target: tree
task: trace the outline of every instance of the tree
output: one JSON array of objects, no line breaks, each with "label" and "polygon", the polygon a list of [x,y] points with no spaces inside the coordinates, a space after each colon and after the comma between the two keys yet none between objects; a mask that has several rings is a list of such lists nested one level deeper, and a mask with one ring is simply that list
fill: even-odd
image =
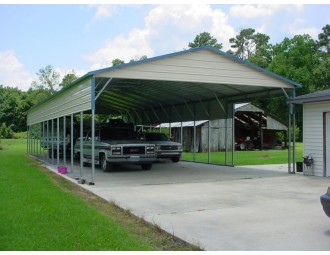
[{"label": "tree", "polygon": [[[320,64],[320,55],[318,51],[315,51],[316,47],[316,42],[308,35],[297,35],[290,39],[286,37],[281,43],[277,44],[272,47],[272,60],[268,67],[270,71],[299,83],[304,87],[297,89],[297,96],[315,91],[315,77],[313,73],[314,68]],[[259,106],[283,120],[288,120],[288,106],[285,96],[259,101],[258,107]],[[302,130],[302,108],[299,104],[296,108],[296,123],[299,129]]]},{"label": "tree", "polygon": [[125,64],[125,62],[124,61],[117,58],[117,59],[112,60],[112,66],[115,66]]},{"label": "tree", "polygon": [[26,102],[26,92],[21,92],[18,88],[4,87],[0,84],[0,123],[6,125],[6,128],[10,128],[11,130],[16,132],[21,131],[26,131],[26,115],[27,110],[32,106]]},{"label": "tree", "polygon": [[293,80],[303,85],[303,88],[299,90],[299,94],[304,94],[313,92],[316,90],[315,85],[315,78],[313,74],[314,68],[320,64],[320,52],[316,50],[317,48],[317,43],[312,39],[310,35],[295,35],[292,39],[286,38],[280,43],[273,46],[273,57],[272,61],[269,66],[269,70],[274,72],[289,79]]},{"label": "tree", "polygon": [[267,35],[260,33],[256,33],[255,30],[255,29],[249,28],[245,29],[242,29],[239,34],[235,37],[229,39],[229,41],[232,45],[230,47],[236,50],[228,52],[237,56],[242,59],[248,59],[255,55],[254,59],[258,62],[262,59],[259,58],[265,58],[264,61],[267,60],[269,61],[269,57],[268,50],[270,49],[270,45],[268,44],[270,37]]},{"label": "tree", "polygon": [[71,72],[65,75],[60,84],[59,85],[60,87],[64,87],[69,84],[76,80],[77,79],[79,78],[76,75],[74,70],[71,70]]},{"label": "tree", "polygon": [[142,55],[140,58],[132,59],[129,61],[131,63],[137,61],[146,60],[148,57],[146,55]]},{"label": "tree", "polygon": [[315,82],[316,88],[317,90],[321,90],[325,89],[330,88],[330,26],[328,23],[326,26],[322,28],[323,32],[318,35],[318,37],[319,41],[317,42],[319,51],[320,51],[321,57],[321,63],[315,68],[313,73],[315,78]]},{"label": "tree", "polygon": [[37,73],[39,79],[38,83],[37,81],[32,82],[31,86],[36,89],[42,89],[48,91],[52,94],[58,89],[59,84],[60,74],[54,70],[52,66],[51,65],[47,65],[45,68],[41,68]]},{"label": "tree", "polygon": [[193,42],[189,42],[188,47],[190,48],[194,48],[204,46],[211,46],[220,49],[222,49],[222,44],[217,42],[217,39],[210,35],[211,34],[207,32],[203,32],[196,36]]},{"label": "tree", "polygon": [[324,33],[320,33],[318,36],[319,41],[318,42],[320,48],[324,50],[325,54],[329,55],[330,53],[330,26],[328,23],[326,26],[322,28],[323,32]]}]

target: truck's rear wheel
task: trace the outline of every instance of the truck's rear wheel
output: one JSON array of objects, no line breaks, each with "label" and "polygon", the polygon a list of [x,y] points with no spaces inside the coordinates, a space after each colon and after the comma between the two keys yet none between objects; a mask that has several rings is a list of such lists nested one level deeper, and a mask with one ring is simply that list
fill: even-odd
[{"label": "truck's rear wheel", "polygon": [[106,161],[106,159],[104,154],[102,154],[100,158],[100,165],[101,169],[105,172],[108,172],[112,170],[112,165]]},{"label": "truck's rear wheel", "polygon": [[176,163],[179,162],[180,158],[181,157],[173,157],[175,158],[171,158],[172,162]]},{"label": "truck's rear wheel", "polygon": [[152,167],[152,163],[144,163],[146,164],[141,164],[141,168],[144,170],[150,170]]}]

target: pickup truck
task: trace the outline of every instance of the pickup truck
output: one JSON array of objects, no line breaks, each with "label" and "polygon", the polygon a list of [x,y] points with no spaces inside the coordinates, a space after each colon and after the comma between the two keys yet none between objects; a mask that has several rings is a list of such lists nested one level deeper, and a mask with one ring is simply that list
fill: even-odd
[{"label": "pickup truck", "polygon": [[[156,160],[155,145],[148,143],[144,143],[139,140],[134,130],[133,125],[124,123],[114,124],[96,128],[95,134],[94,149],[95,157],[93,162],[105,171],[111,171],[116,165],[129,164],[140,165],[143,170],[150,170],[152,167],[152,163]],[[83,136],[83,161],[84,165],[93,164],[92,155],[92,147],[91,132],[89,131]],[[80,140],[79,137],[75,145],[75,158],[79,159],[81,151],[80,148]]]},{"label": "pickup truck", "polygon": [[154,132],[143,132],[139,134],[139,138],[141,141],[145,141],[146,143],[155,144],[155,149],[157,156],[158,159],[162,158],[166,158],[170,159],[175,163],[179,162],[182,152],[182,144],[180,143],[174,142],[169,139],[164,133]]}]

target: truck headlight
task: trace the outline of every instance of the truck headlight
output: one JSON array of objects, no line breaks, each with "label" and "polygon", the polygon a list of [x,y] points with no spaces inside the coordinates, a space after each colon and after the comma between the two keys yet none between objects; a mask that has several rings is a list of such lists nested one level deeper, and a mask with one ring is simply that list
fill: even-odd
[{"label": "truck headlight", "polygon": [[155,148],[154,146],[147,146],[146,149],[146,153],[149,154],[154,154]]},{"label": "truck headlight", "polygon": [[112,155],[121,155],[121,147],[112,147]]}]

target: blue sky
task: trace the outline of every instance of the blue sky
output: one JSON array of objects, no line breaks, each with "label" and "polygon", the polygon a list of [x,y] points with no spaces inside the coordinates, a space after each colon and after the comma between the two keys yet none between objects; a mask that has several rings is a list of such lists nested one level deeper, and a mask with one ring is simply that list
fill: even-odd
[{"label": "blue sky", "polygon": [[37,80],[36,74],[40,68],[51,65],[63,76],[73,69],[81,76],[89,71],[110,66],[112,60],[118,58],[128,61],[133,58],[137,59],[143,55],[150,57],[161,55],[182,50],[201,32],[207,31],[224,45],[224,51],[230,48],[229,38],[234,37],[242,28],[253,28],[262,33],[269,35],[273,44],[281,42],[285,37],[291,38],[297,34],[309,33],[315,40],[325,25],[330,23],[330,5],[313,4],[291,4],[279,5],[271,4],[267,5],[253,4],[236,5],[214,4],[165,5],[147,4],[92,5],[88,4],[49,4],[45,5],[37,4],[0,4],[0,84],[27,90],[33,80]]}]

